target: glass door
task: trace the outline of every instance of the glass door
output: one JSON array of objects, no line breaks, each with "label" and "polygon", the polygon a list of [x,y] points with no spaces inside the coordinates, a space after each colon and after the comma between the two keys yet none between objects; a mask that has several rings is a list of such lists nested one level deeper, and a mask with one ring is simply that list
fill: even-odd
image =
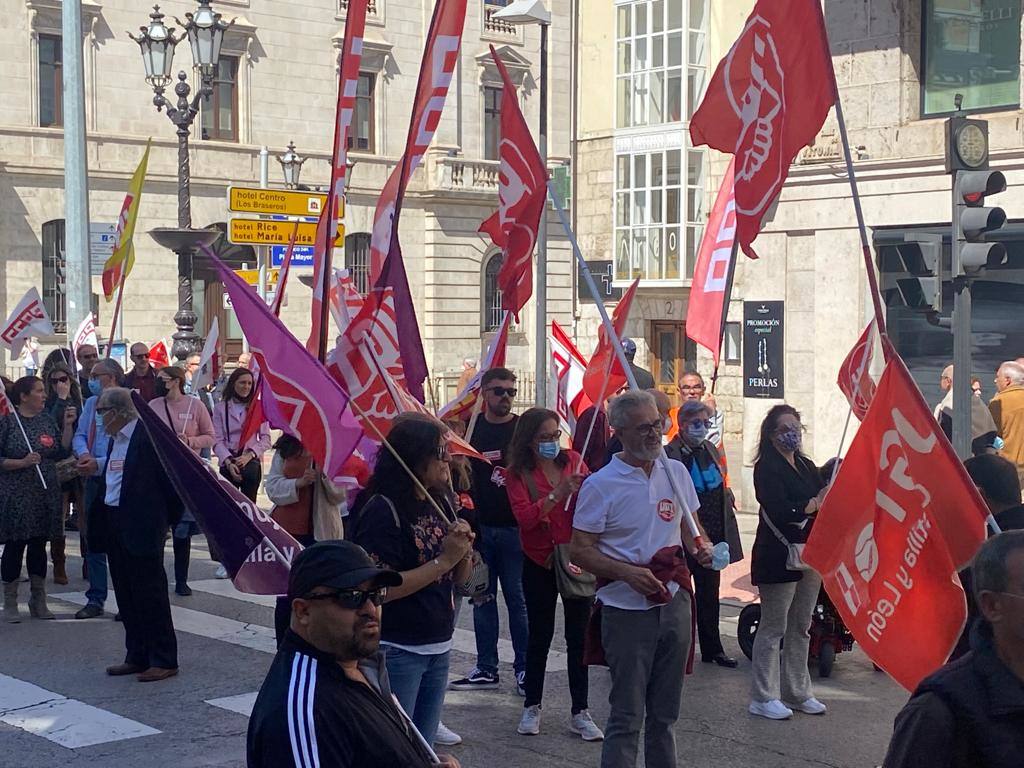
[{"label": "glass door", "polygon": [[653,352],[652,369],[656,387],[667,394],[675,408],[680,403],[678,383],[680,377],[687,367],[695,364],[695,347],[685,334],[685,327],[684,323],[664,322],[654,322],[652,326],[653,340],[651,347]]}]

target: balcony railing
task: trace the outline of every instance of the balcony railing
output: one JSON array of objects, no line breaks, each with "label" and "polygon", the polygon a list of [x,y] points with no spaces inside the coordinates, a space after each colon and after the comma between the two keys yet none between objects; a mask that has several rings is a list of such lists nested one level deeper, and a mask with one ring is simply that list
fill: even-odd
[{"label": "balcony railing", "polygon": [[435,182],[438,188],[445,189],[490,192],[496,192],[499,184],[499,162],[486,160],[472,160],[459,157],[442,157],[437,159],[435,169]]},{"label": "balcony railing", "polygon": [[[378,15],[378,0],[369,0],[367,8],[367,15]],[[347,12],[349,4],[349,0],[339,0],[339,8],[341,12]]]},{"label": "balcony railing", "polygon": [[485,2],[484,7],[484,31],[490,34],[502,36],[517,36],[517,30],[516,26],[506,21],[492,17],[496,12],[502,10],[502,6],[492,5]]}]

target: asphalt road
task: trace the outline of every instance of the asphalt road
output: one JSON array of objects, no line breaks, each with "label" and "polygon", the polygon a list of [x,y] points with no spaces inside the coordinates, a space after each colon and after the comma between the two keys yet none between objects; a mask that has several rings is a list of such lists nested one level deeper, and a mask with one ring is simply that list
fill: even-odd
[{"label": "asphalt road", "polygon": [[[52,587],[51,608],[60,615],[57,622],[26,621],[16,625],[0,624],[0,768],[64,768],[68,766],[135,768],[142,766],[243,766],[247,711],[270,662],[273,649],[272,608],[233,591],[229,582],[213,580],[214,565],[204,557],[202,538],[195,539],[191,598],[171,597],[178,637],[181,674],[162,683],[140,684],[132,678],[106,677],[104,666],[123,660],[123,630],[110,616],[88,621],[72,620],[86,585],[76,577],[68,587]],[[701,664],[685,682],[683,707],[677,728],[679,764],[696,768],[725,768],[730,766],[872,768],[881,763],[895,715],[907,696],[857,650],[839,656],[831,679],[816,681],[816,695],[831,707],[824,717],[798,716],[788,722],[771,722],[746,714],[750,665],[735,645],[735,606],[722,609],[727,650],[742,658],[738,671]],[[541,735],[527,738],[515,733],[523,701],[514,692],[508,640],[502,642],[502,689],[488,692],[448,692],[443,721],[464,736],[464,744],[451,750],[468,767],[598,766],[600,745],[584,743],[568,730],[569,700],[562,653],[554,654],[549,665]],[[471,611],[462,610],[452,660],[452,678],[465,673],[474,663]],[[591,672],[591,711],[600,725],[607,719],[607,670],[596,669]],[[80,559],[69,556],[69,574],[80,577]],[[565,653],[559,627],[554,650]],[[69,539],[69,553],[78,547]],[[503,616],[502,635],[508,637]]]}]

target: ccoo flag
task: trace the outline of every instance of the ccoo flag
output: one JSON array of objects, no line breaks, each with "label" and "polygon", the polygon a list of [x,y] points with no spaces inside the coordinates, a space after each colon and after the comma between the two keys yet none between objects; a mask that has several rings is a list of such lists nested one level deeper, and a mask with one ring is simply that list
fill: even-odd
[{"label": "ccoo flag", "polygon": [[[627,383],[628,379],[619,362],[603,325],[599,329],[598,342],[593,355],[587,366],[582,383],[583,391],[589,399],[600,407],[608,396],[615,393]],[[621,341],[634,297],[639,281],[639,277],[626,289],[612,313],[612,322],[617,337]]]},{"label": "ccoo flag", "polygon": [[133,238],[143,186],[147,170],[151,142],[149,138],[144,154],[131,179],[117,222],[117,232],[114,250],[110,258],[105,262],[102,277],[102,284],[106,301],[111,302],[117,288],[129,275],[134,265],[134,255]]}]

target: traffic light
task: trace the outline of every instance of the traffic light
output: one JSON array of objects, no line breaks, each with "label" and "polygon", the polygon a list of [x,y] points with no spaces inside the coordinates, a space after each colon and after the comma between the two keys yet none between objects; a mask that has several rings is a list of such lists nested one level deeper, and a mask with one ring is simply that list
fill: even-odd
[{"label": "traffic light", "polygon": [[944,256],[943,235],[931,232],[898,232],[890,233],[876,232],[883,297],[889,305],[901,304],[911,309],[937,314],[942,308],[942,293],[944,272],[948,276],[950,260],[947,250]]},{"label": "traffic light", "polygon": [[986,242],[986,234],[1002,228],[1006,221],[1006,215],[1002,207],[985,207],[986,197],[1006,191],[1006,179],[1000,171],[979,170],[975,171],[957,171],[955,176],[953,224],[954,230],[952,277],[971,277],[985,268],[998,266],[1006,261],[1006,249],[1002,243]]}]

